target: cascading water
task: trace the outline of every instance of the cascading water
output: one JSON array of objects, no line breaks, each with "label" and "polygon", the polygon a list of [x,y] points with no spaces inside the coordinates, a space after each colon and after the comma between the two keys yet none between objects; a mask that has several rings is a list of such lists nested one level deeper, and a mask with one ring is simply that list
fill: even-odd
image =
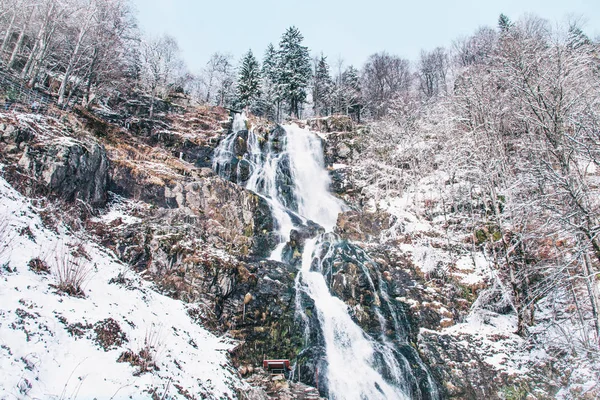
[{"label": "cascading water", "polygon": [[[319,233],[315,233],[305,240],[296,281],[296,310],[300,320],[305,326],[306,349],[314,348],[313,355],[324,360],[323,368],[314,372],[321,377],[321,392],[333,399],[438,399],[439,395],[436,386],[416,352],[408,342],[403,324],[387,293],[387,287],[374,264],[363,251],[333,234],[338,215],[344,208],[344,204],[329,192],[330,178],[324,167],[322,143],[316,135],[295,125],[286,126],[264,138],[247,129],[244,115],[235,114],[231,134],[221,142],[215,153],[212,166],[219,174],[251,190],[266,199],[271,208],[276,228],[277,244],[271,254],[271,259],[281,261],[292,231],[316,223],[322,227]],[[378,325],[367,333],[356,322],[347,304],[340,298],[332,294],[330,281],[334,270],[345,263],[356,263],[366,278],[369,291],[373,296],[373,311]],[[316,316],[307,314],[303,302],[310,302],[316,312]]]}]

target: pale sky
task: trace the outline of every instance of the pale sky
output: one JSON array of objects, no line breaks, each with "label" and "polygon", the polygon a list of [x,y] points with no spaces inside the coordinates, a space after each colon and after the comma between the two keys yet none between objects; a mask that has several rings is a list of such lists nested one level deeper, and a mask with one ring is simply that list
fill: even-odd
[{"label": "pale sky", "polygon": [[194,73],[202,68],[212,53],[217,51],[232,53],[236,61],[250,48],[261,61],[267,44],[272,42],[276,47],[284,30],[293,25],[299,28],[312,55],[324,53],[333,67],[341,56],[347,65],[351,64],[360,68],[370,54],[385,50],[413,61],[418,59],[421,49],[430,50],[438,46],[450,46],[454,39],[472,34],[478,27],[486,25],[495,27],[500,13],[504,13],[514,20],[527,13],[534,13],[554,23],[559,23],[569,16],[583,17],[585,32],[592,37],[600,36],[600,0],[362,0],[247,0],[133,0],[137,7],[137,14],[142,30],[153,35],[168,33],[177,39],[189,69]]}]

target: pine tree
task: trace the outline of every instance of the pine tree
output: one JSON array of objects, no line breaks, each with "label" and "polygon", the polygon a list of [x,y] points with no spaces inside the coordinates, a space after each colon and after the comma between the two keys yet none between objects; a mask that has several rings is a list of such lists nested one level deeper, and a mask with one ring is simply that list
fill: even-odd
[{"label": "pine tree", "polygon": [[331,111],[333,90],[333,82],[330,75],[329,68],[325,57],[322,53],[321,56],[315,63],[315,71],[313,87],[313,109],[316,116],[329,115]]},{"label": "pine tree", "polygon": [[569,48],[574,49],[578,49],[584,46],[592,45],[592,42],[584,32],[577,25],[573,24],[569,26],[568,35],[568,42],[567,44]]},{"label": "pine tree", "polygon": [[498,20],[498,27],[501,33],[506,33],[512,26],[513,25],[509,18],[505,14],[501,13]]},{"label": "pine tree", "polygon": [[268,118],[269,118],[279,121],[281,99],[280,92],[278,89],[279,59],[279,55],[271,42],[268,46],[264,56],[262,67],[262,88],[263,86],[261,101],[262,114]]},{"label": "pine tree", "polygon": [[349,66],[344,72],[342,76],[342,83],[345,111],[347,115],[351,115],[359,124],[361,117],[361,110],[363,106],[363,102],[360,85],[360,80],[358,71],[353,66]]},{"label": "pine tree", "polygon": [[254,106],[260,97],[261,91],[261,82],[259,65],[251,50],[249,50],[242,60],[237,85],[237,105],[242,108],[246,108]]},{"label": "pine tree", "polygon": [[309,52],[307,47],[301,45],[303,37],[299,30],[294,27],[290,27],[283,35],[279,45],[278,88],[282,97],[287,102],[291,116],[299,117],[300,108],[306,99],[307,95],[306,91],[312,75]]}]

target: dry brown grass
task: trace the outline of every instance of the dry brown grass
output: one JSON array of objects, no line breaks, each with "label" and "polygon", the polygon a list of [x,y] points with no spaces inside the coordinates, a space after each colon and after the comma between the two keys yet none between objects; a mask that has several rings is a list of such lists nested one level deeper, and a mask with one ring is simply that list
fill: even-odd
[{"label": "dry brown grass", "polygon": [[130,349],[123,352],[118,358],[117,362],[126,362],[139,369],[133,374],[136,376],[159,369],[157,362],[158,355],[162,347],[162,343],[160,339],[160,328],[153,324],[146,329],[143,346],[136,352]]},{"label": "dry brown grass", "polygon": [[56,288],[61,292],[74,297],[85,297],[84,287],[91,275],[92,269],[86,260],[76,256],[64,245],[57,249],[56,256],[56,266],[55,273],[57,280]]}]

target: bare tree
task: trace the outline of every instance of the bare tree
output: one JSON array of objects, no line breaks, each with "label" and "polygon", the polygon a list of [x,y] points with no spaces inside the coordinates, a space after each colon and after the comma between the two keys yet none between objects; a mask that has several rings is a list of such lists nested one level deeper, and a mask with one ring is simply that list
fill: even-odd
[{"label": "bare tree", "polygon": [[167,35],[161,37],[144,40],[141,47],[142,69],[142,80],[151,97],[151,102],[149,114],[149,118],[152,119],[154,115],[155,98],[159,94],[165,95],[172,87],[178,73],[180,73],[183,65],[179,55],[179,48],[175,39]]},{"label": "bare tree", "polygon": [[363,91],[366,102],[366,106],[371,114],[374,118],[380,118],[386,115],[393,101],[398,97],[409,92],[411,81],[411,75],[408,61],[399,57],[384,52],[371,55],[368,60],[363,69]]},{"label": "bare tree", "polygon": [[448,56],[444,48],[439,47],[430,52],[422,51],[418,67],[419,88],[427,100],[442,93],[447,93],[447,84],[446,80],[449,67]]},{"label": "bare tree", "polygon": [[212,55],[206,65],[201,74],[205,95],[205,102],[208,103],[222,106],[233,89],[233,85],[235,80],[233,65],[233,58],[231,54],[217,52]]},{"label": "bare tree", "polygon": [[84,67],[86,54],[91,46],[89,40],[94,27],[95,21],[99,12],[97,1],[89,2],[74,2],[69,21],[74,32],[72,39],[67,42],[70,46],[66,48],[64,55],[64,70],[59,91],[58,104],[65,104],[68,85],[71,83],[71,77]]},{"label": "bare tree", "polygon": [[466,67],[477,64],[482,64],[491,62],[493,56],[496,48],[496,43],[498,35],[496,31],[488,27],[482,27],[477,30],[474,35],[467,38],[458,39],[453,42],[453,46],[454,62],[460,67]]}]

